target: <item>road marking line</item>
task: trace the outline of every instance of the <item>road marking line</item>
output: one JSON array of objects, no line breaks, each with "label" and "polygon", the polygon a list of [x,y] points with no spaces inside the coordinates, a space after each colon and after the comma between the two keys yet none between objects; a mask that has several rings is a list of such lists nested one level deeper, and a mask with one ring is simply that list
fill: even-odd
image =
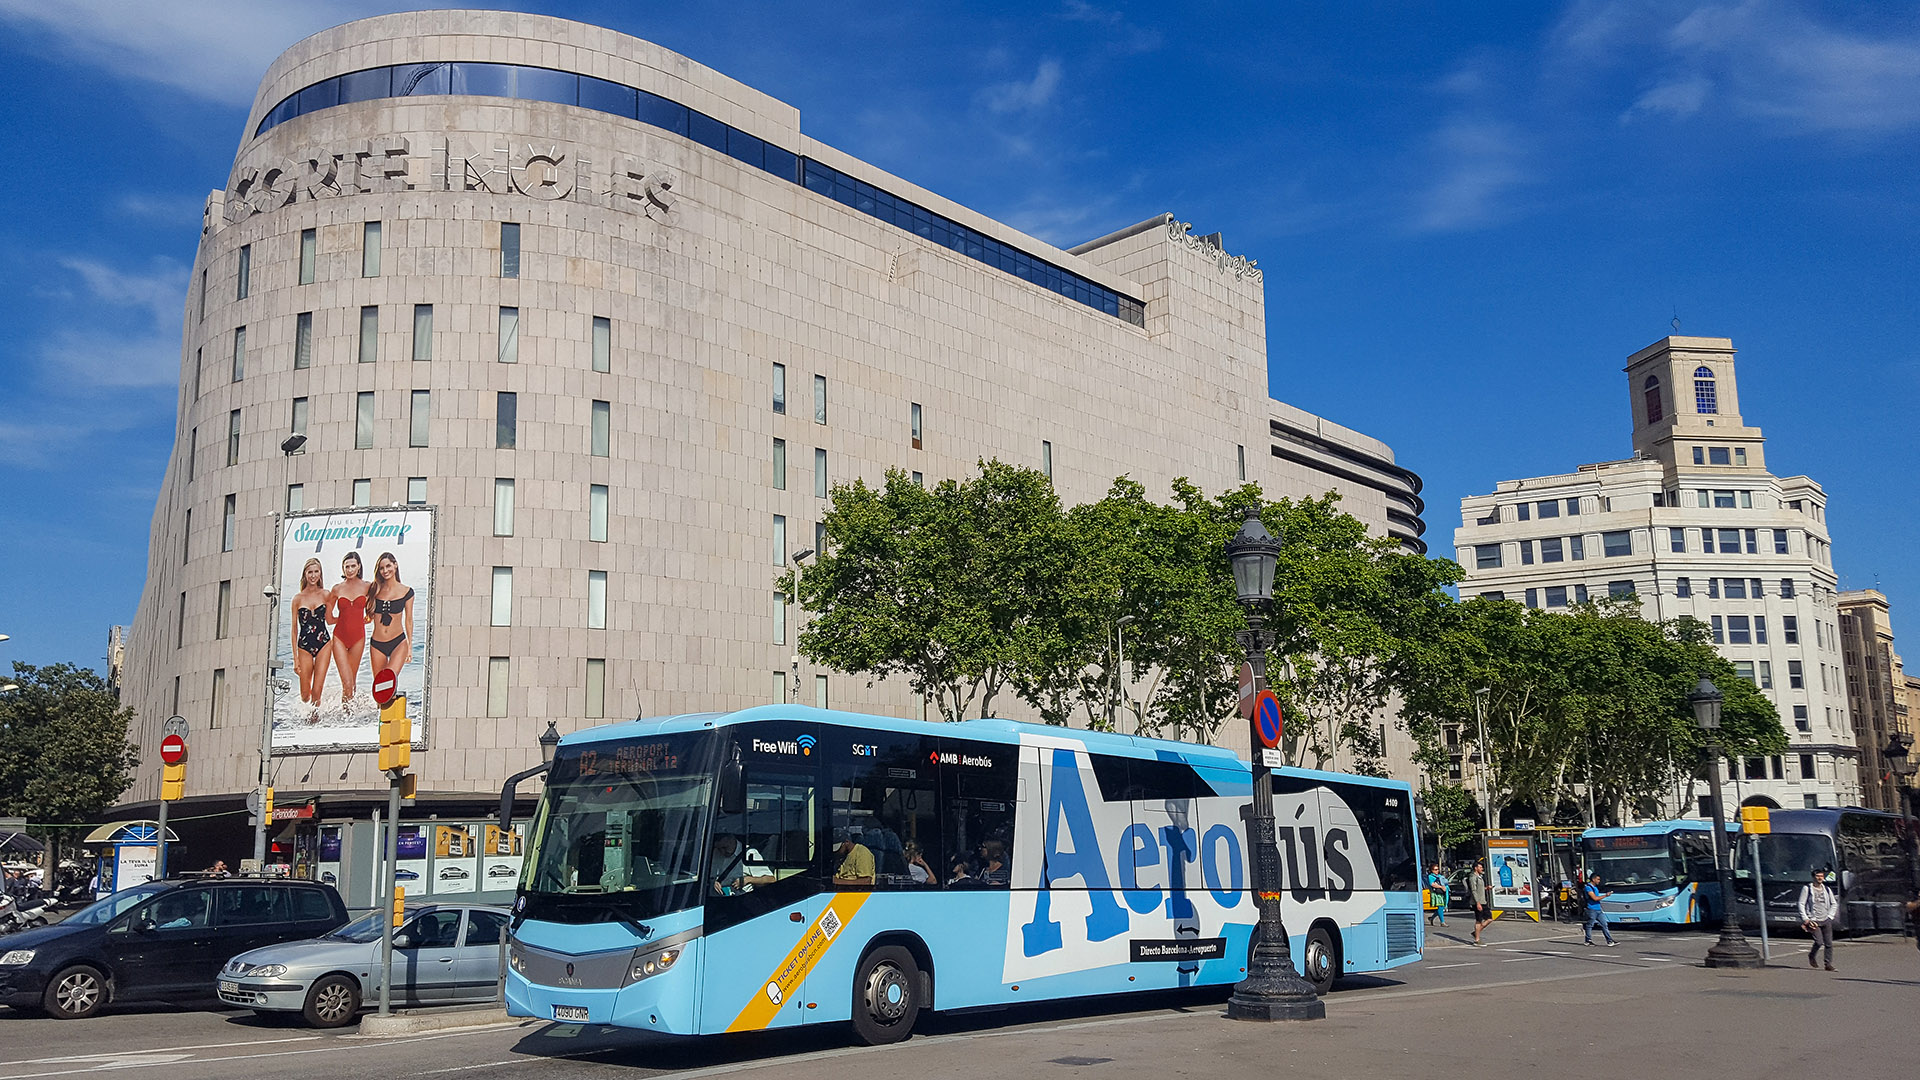
[{"label": "road marking line", "polygon": [[445,1074],[494,1067],[503,1065],[536,1062],[550,1059],[540,1058],[522,1058],[520,1059],[510,1059],[431,1070],[413,1074],[421,1076]]},{"label": "road marking line", "polygon": [[[220,1055],[190,1060],[197,1064],[244,1061],[285,1056],[297,1056],[346,1050],[369,1049],[392,1045],[388,1040],[347,1042],[345,1038],[327,1039],[330,1045],[311,1049],[279,1051],[269,1053]],[[0,1075],[0,1080],[34,1080],[38,1078],[62,1076],[103,1071],[99,1065],[83,1068]],[[252,1042],[214,1044],[205,1048],[221,1048],[324,1039],[323,1035]],[[410,1040],[415,1043],[471,1035],[471,1030],[415,1037]],[[168,1061],[128,1062],[115,1068],[138,1068],[164,1064],[178,1064],[182,1059],[172,1059]],[[128,1057],[137,1056],[129,1052]]]},{"label": "road marking line", "polygon": [[210,1049],[277,1044],[281,1043],[318,1040],[325,1037],[317,1035],[171,1047],[131,1049],[116,1054],[112,1052],[74,1057],[62,1057],[0,1061],[0,1066],[63,1063],[78,1060],[117,1056],[131,1056]]},{"label": "road marking line", "polygon": [[1424,970],[1437,970],[1473,966],[1478,966],[1479,962],[1464,962],[1448,964],[1434,964],[1424,965]]}]

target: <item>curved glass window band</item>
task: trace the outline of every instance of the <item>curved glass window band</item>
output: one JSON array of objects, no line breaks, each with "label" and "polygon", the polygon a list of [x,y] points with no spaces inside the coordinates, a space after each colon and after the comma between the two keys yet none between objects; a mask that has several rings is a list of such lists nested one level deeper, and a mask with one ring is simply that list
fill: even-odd
[{"label": "curved glass window band", "polygon": [[731,126],[687,106],[634,87],[554,69],[479,62],[441,62],[372,68],[331,77],[288,95],[261,119],[256,137],[296,117],[338,105],[388,98],[457,94],[559,103],[632,119],[694,141],[968,257],[1139,327],[1144,325],[1144,303],[993,239],[978,231]]}]

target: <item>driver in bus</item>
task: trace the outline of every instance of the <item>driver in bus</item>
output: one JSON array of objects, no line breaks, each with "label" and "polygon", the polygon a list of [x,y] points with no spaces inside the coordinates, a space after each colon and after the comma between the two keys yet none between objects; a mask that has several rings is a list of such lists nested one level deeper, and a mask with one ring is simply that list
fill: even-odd
[{"label": "driver in bus", "polygon": [[716,895],[734,895],[752,891],[755,886],[774,883],[777,878],[766,865],[761,853],[752,847],[744,845],[738,837],[730,833],[721,833],[716,838],[712,853],[713,878],[712,887]]}]

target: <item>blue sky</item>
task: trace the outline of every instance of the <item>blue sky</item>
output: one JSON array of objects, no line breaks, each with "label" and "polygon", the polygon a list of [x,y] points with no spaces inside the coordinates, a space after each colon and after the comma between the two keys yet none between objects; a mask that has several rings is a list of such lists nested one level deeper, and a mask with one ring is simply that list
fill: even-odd
[{"label": "blue sky", "polygon": [[[1623,360],[1682,322],[1682,333],[1731,337],[1739,350],[1743,415],[1766,430],[1772,468],[1823,482],[1843,586],[1883,588],[1920,641],[1920,576],[1906,550],[1916,531],[1920,204],[1920,8],[1905,3],[1719,2],[1093,5],[1089,3],[796,5],[740,1],[723,5],[527,5],[645,37],[796,105],[810,135],[1064,247],[1168,210],[1264,268],[1274,396],[1386,440],[1426,482],[1428,541],[1448,554],[1460,496],[1630,452]],[[204,194],[224,184],[253,91],[269,60],[308,32],[401,5],[0,0],[0,127],[9,156],[0,202],[0,631],[0,660],[98,662],[109,625],[131,623],[145,572],[149,517],[173,434],[181,314]]]}]

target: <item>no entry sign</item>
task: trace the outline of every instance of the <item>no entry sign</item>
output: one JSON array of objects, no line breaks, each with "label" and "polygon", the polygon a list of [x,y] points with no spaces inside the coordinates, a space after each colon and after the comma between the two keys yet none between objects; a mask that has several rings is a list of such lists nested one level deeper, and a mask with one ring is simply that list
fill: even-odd
[{"label": "no entry sign", "polygon": [[394,698],[396,689],[396,677],[392,669],[382,669],[374,675],[372,686],[372,695],[377,704],[384,706]]},{"label": "no entry sign", "polygon": [[187,743],[180,734],[170,734],[164,737],[160,745],[160,755],[163,763],[170,765],[177,764],[184,760],[187,752]]},{"label": "no entry sign", "polygon": [[1255,706],[1255,717],[1257,733],[1263,746],[1273,748],[1279,745],[1282,734],[1282,716],[1280,704],[1276,696],[1270,691],[1263,691],[1257,695]]}]

